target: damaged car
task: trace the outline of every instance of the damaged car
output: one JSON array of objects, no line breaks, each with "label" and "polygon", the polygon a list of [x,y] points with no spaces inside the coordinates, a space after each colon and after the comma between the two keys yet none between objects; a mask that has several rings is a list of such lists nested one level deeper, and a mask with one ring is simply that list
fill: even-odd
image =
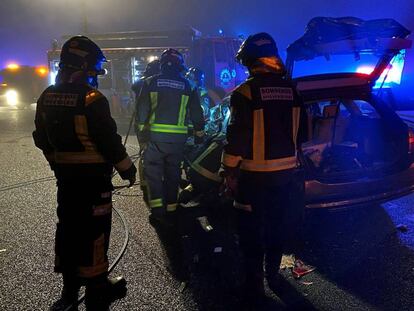
[{"label": "damaged car", "polygon": [[411,47],[411,41],[406,38],[410,32],[394,20],[387,19],[367,21],[349,17],[340,19],[324,18],[316,18],[310,21],[303,37],[297,40],[288,47],[286,64],[289,74],[293,76],[296,63],[309,61],[319,58],[324,58],[329,62],[334,55],[352,55],[357,63],[363,55],[375,56],[378,60],[372,71],[368,73],[353,72],[327,73],[294,77],[306,108],[308,119],[308,141],[303,145],[300,160],[306,175],[306,207],[318,208],[338,207],[390,199],[407,194],[414,190],[414,166],[413,162],[414,134],[394,111],[375,86],[379,83],[383,88],[386,75],[394,60]]},{"label": "damaged car", "polygon": [[[286,63],[288,74],[294,80],[303,99],[307,114],[308,140],[303,144],[298,156],[305,175],[306,207],[311,208],[338,208],[354,205],[382,201],[408,194],[414,190],[414,133],[394,111],[392,106],[381,93],[387,74],[396,58],[400,58],[412,43],[407,37],[411,32],[395,21],[388,19],[366,21],[349,17],[336,19],[319,17],[310,21],[303,36],[288,47]],[[222,179],[218,175],[222,150],[225,144],[225,133],[212,134],[204,145],[191,150],[186,156],[188,180],[191,184],[181,194],[181,202],[185,204],[196,197],[195,201],[216,200]],[[377,62],[370,73],[353,72],[325,72],[321,74],[310,74],[302,76],[294,76],[295,65],[300,62],[307,62],[321,58],[333,62],[334,56],[351,55],[353,61],[357,62],[366,55],[374,57]],[[323,70],[328,71],[329,66],[323,66]]]}]

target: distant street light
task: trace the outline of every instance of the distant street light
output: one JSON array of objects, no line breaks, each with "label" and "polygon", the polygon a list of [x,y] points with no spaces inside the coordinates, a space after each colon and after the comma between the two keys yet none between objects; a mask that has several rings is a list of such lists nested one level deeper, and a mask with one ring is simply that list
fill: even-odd
[{"label": "distant street light", "polygon": [[7,64],[6,68],[13,71],[16,70],[17,70],[21,67],[16,63],[11,63]]}]

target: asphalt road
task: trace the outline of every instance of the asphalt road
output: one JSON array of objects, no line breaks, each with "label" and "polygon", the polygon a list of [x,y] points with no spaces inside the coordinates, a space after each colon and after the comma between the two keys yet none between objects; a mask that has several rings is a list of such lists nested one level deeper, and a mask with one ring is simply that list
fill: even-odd
[{"label": "asphalt road", "polygon": [[[305,262],[317,267],[316,271],[298,280],[293,279],[288,271],[283,271],[287,290],[281,299],[268,292],[269,298],[264,310],[306,309],[329,310],[414,310],[414,194],[380,205],[369,205],[351,209],[331,211],[309,211],[306,216],[305,237],[305,246],[300,256]],[[53,273],[56,187],[52,174],[40,151],[34,147],[31,136],[33,128],[34,106],[24,110],[0,109],[0,310],[49,310],[59,297],[61,288],[61,277]],[[240,310],[242,306],[239,295],[241,280],[237,251],[231,243],[226,243],[231,238],[221,239],[224,252],[201,258],[198,264],[189,263],[182,269],[175,263],[180,262],[178,244],[174,244],[173,237],[170,233],[158,232],[148,223],[148,212],[143,203],[139,186],[129,189],[122,189],[114,196],[115,204],[127,220],[130,236],[127,252],[113,272],[114,275],[124,275],[128,281],[128,296],[112,305],[112,310]],[[121,249],[125,233],[122,222],[114,215],[110,257],[112,261]],[[132,155],[137,153],[136,137],[130,137],[127,142],[128,151]],[[124,119],[119,122],[121,132],[125,135],[129,120]],[[123,185],[122,181],[115,177],[114,185]]]}]

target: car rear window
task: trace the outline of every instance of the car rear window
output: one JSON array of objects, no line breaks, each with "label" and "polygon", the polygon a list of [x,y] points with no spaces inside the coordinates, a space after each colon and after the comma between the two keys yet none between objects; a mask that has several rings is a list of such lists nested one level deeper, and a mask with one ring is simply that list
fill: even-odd
[{"label": "car rear window", "polygon": [[337,116],[345,117],[358,116],[363,116],[371,118],[380,118],[380,117],[375,108],[368,102],[363,100],[336,99],[334,100],[324,100],[313,102],[308,104],[308,113],[311,113],[314,117],[333,118]]},{"label": "car rear window", "polygon": [[379,118],[379,116],[377,112],[373,106],[367,102],[362,100],[355,100],[353,101],[360,111],[363,116],[367,116],[373,118]]}]

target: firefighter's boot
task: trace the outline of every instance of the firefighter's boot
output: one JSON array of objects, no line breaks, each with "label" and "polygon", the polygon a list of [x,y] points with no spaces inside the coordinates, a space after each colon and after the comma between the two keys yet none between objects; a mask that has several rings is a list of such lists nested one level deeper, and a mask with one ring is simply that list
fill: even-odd
[{"label": "firefighter's boot", "polygon": [[123,277],[119,277],[111,278],[102,278],[95,280],[91,281],[86,287],[85,296],[85,300],[86,310],[91,311],[104,311],[109,310],[110,303],[116,300],[125,297],[127,292],[126,281]]},{"label": "firefighter's boot", "polygon": [[76,277],[74,273],[62,272],[63,280],[63,287],[60,299],[53,303],[49,309],[51,311],[59,311],[63,310],[74,311],[78,311],[78,296],[80,288],[80,280]]},{"label": "firefighter's boot", "polygon": [[77,306],[78,296],[81,284],[79,278],[70,273],[64,273],[62,274],[63,278],[63,287],[62,291],[61,298],[60,300],[65,310],[67,309],[71,311],[75,311],[78,310]]},{"label": "firefighter's boot", "polygon": [[279,296],[279,295],[283,293],[284,286],[283,285],[283,278],[281,274],[279,272],[281,257],[278,253],[277,255],[271,254],[266,254],[265,263],[265,277],[267,281],[268,285],[268,286],[272,291],[274,293]]},{"label": "firefighter's boot", "polygon": [[257,260],[247,260],[245,264],[245,269],[246,281],[244,287],[244,291],[243,295],[244,301],[248,310],[253,310],[263,305],[265,298],[264,282],[264,278],[263,267],[261,262]]}]

